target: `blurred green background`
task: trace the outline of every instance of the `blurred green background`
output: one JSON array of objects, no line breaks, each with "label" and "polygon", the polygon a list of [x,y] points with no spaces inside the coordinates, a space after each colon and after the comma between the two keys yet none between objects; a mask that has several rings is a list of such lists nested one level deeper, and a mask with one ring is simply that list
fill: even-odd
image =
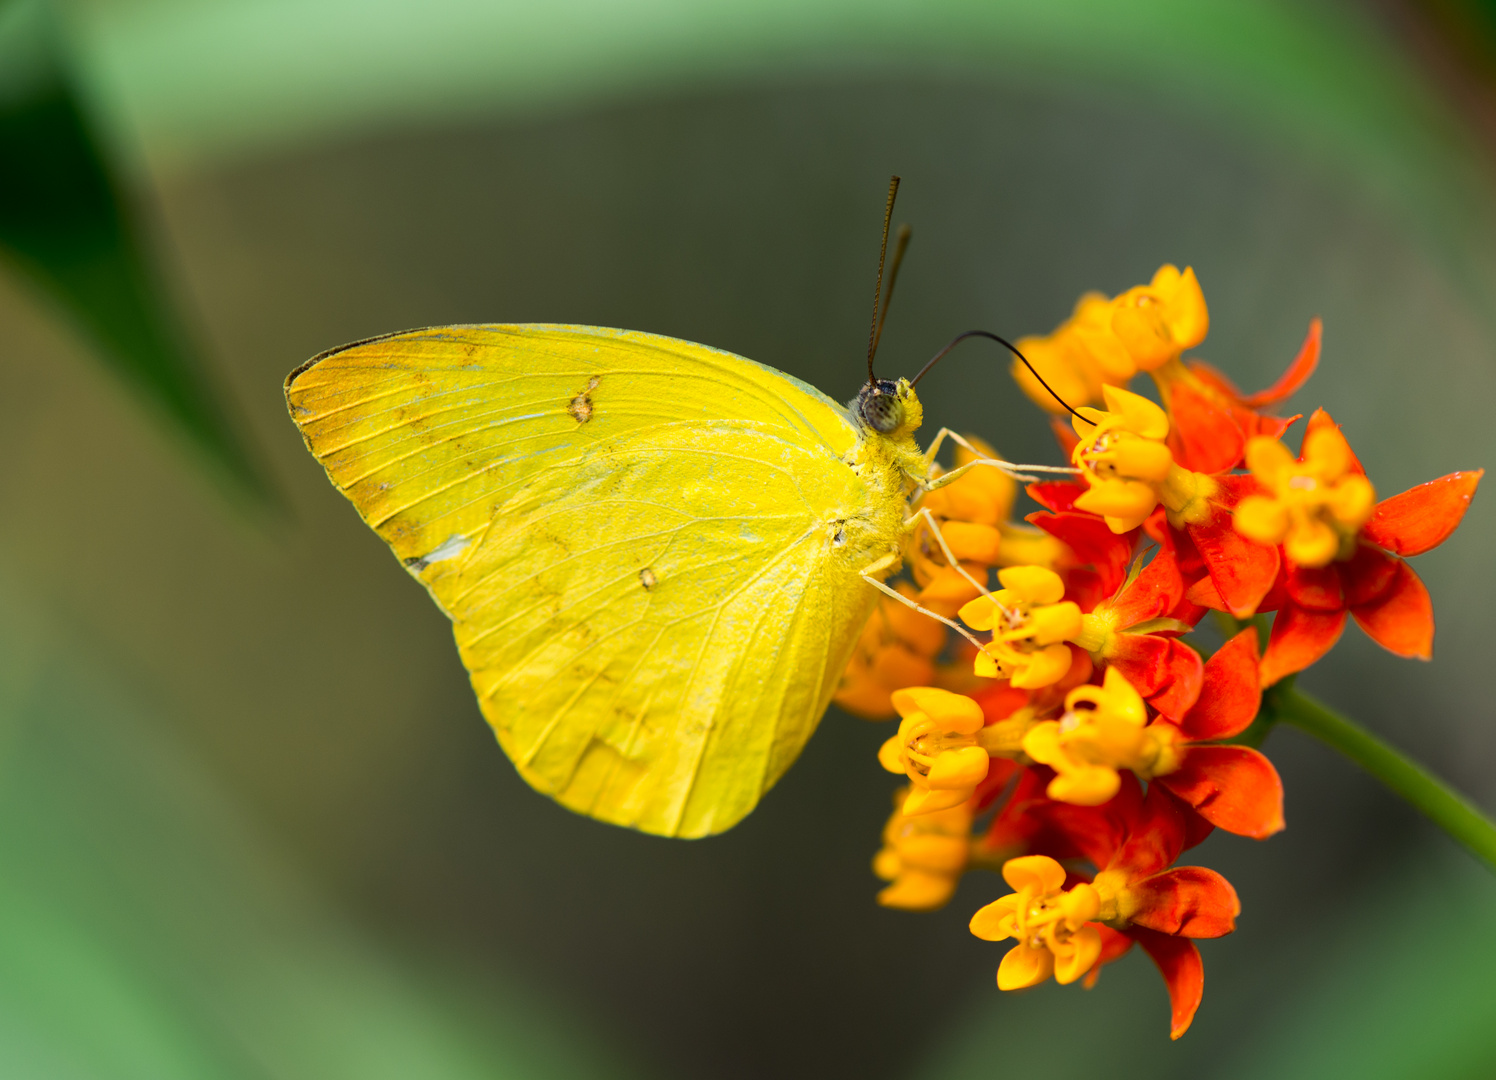
[{"label": "blurred green background", "polygon": [[[1330,407],[1385,493],[1449,471],[1496,464],[1496,107],[1491,10],[1485,4],[1239,0],[817,0],[486,3],[475,0],[0,0],[0,883],[0,1076],[25,1078],[912,1077],[1485,1077],[1496,1073],[1496,882],[1391,797],[1292,730],[1267,743],[1287,783],[1289,831],[1265,844],[1217,835],[1199,853],[1233,880],[1245,904],[1239,934],[1204,946],[1209,989],[1193,1030],[1170,1045],[1163,984],[1141,956],[1108,969],[1099,986],[999,995],[991,978],[1001,951],[969,937],[964,922],[1000,885],[972,874],[948,911],[920,917],[877,909],[869,866],[891,787],[872,756],[886,730],[831,712],[804,757],[756,813],[725,837],[687,844],[639,836],[574,817],[527,790],[481,723],[443,618],[325,480],[284,414],[280,380],[310,354],[375,332],[447,322],[548,320],[625,326],[699,340],[776,365],[843,399],[856,391],[886,177],[905,177],[897,215],[917,230],[881,353],[884,368],[910,373],[956,331],[1046,332],[1085,289],[1123,290],[1168,260],[1197,269],[1213,314],[1204,354],[1247,388],[1264,387],[1290,359],[1313,315],[1326,318],[1326,360],[1295,408]],[[1496,596],[1496,512],[1479,499],[1458,536],[1419,563],[1441,618],[1434,664],[1393,661],[1354,632],[1305,684],[1495,806],[1496,729],[1488,682]],[[977,432],[1020,460],[1054,458],[1044,420],[1007,382],[1002,358],[970,344],[921,386],[931,423]]]}]

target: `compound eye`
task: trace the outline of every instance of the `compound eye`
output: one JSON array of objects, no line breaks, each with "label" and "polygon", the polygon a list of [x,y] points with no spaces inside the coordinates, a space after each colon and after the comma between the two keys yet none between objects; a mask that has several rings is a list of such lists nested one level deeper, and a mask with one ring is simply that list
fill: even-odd
[{"label": "compound eye", "polygon": [[873,393],[864,398],[862,409],[863,417],[873,430],[886,435],[895,431],[903,424],[905,411],[903,404],[895,394]]}]

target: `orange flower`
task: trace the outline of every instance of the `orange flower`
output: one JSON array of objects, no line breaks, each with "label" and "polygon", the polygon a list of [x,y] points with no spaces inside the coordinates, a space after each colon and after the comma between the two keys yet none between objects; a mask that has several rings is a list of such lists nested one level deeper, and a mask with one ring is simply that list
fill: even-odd
[{"label": "orange flower", "polygon": [[881,906],[913,911],[935,910],[949,901],[968,865],[972,840],[973,807],[968,803],[913,817],[904,816],[903,809],[906,798],[914,789],[906,787],[896,793],[894,810],[883,831],[883,846],[873,860],[875,875],[891,883],[879,892],[876,900]]},{"label": "orange flower", "polygon": [[1182,352],[1201,343],[1207,335],[1209,324],[1208,311],[1198,282],[1192,269],[1187,267],[1183,273],[1167,263],[1157,271],[1149,285],[1134,287],[1114,299],[1111,323],[1112,332],[1131,356],[1138,370],[1151,371],[1180,356]]},{"label": "orange flower", "polygon": [[1094,660],[1120,672],[1152,706],[1166,712],[1181,712],[1199,693],[1202,665],[1199,655],[1172,635],[1190,630],[1204,610],[1185,601],[1185,583],[1173,546],[1161,546],[1141,572],[1135,570],[1114,596],[1100,602],[1084,619],[1076,643],[1090,652]]},{"label": "orange flower", "polygon": [[[1320,360],[1321,326],[1316,318],[1296,359],[1271,389],[1249,396],[1204,362],[1182,358],[1208,331],[1208,312],[1192,271],[1164,266],[1151,282],[1112,298],[1089,293],[1054,334],[1019,342],[1040,373],[1076,410],[1068,425],[1050,420],[1080,480],[1033,483],[1026,490],[1043,507],[1026,539],[1008,524],[1014,485],[992,479],[992,495],[932,493],[922,505],[940,519],[949,550],[936,553],[932,530],[918,535],[910,565],[925,602],[993,636],[975,655],[982,682],[968,699],[919,685],[890,695],[904,720],[879,759],[913,784],[888,825],[876,865],[890,885],[879,902],[906,908],[944,904],[965,868],[1000,869],[1012,891],[975,912],[969,927],[978,938],[1014,942],[997,969],[1000,989],[1096,980],[1102,967],[1140,943],[1162,973],[1170,996],[1174,1039],[1188,1028],[1201,1001],[1204,969],[1194,940],[1231,933],[1241,908],[1231,884],[1213,870],[1173,864],[1215,828],[1260,840],[1284,828],[1282,782],[1271,762],[1254,748],[1233,744],[1257,719],[1265,685],[1308,666],[1334,644],[1350,615],[1381,645],[1399,655],[1429,657],[1434,627],[1428,593],[1404,560],[1442,543],[1459,525],[1483,473],[1456,472],[1381,502],[1346,440],[1322,409],[1311,417],[1297,458],[1278,440],[1293,421],[1266,412],[1301,388]],[[1207,660],[1182,640],[1210,607],[1244,619],[1276,610],[1266,653],[1259,656],[1258,626],[1243,627]],[[1124,388],[1139,371],[1152,375],[1163,407]],[[1035,379],[1015,363],[1019,385],[1053,414],[1056,405]],[[983,574],[999,567],[1002,590],[988,597]],[[988,825],[974,838],[971,818],[992,809]],[[1020,544],[1039,539],[1032,558]]]},{"label": "orange flower", "polygon": [[[895,715],[891,694],[901,687],[929,684],[935,680],[936,668],[935,659],[945,646],[948,632],[944,625],[885,595],[865,625],[833,698],[835,704],[848,712],[869,720],[885,720]],[[902,595],[913,597],[916,590],[906,582],[899,582],[894,586]]]},{"label": "orange flower", "polygon": [[[1219,602],[1239,618],[1255,614],[1280,570],[1278,548],[1253,542],[1232,527],[1236,505],[1267,493],[1257,477],[1227,475],[1243,458],[1249,437],[1276,437],[1289,423],[1256,412],[1293,393],[1313,371],[1319,356],[1319,325],[1316,321],[1297,359],[1277,385],[1261,394],[1244,396],[1206,365],[1171,360],[1152,371],[1168,409],[1167,413],[1139,398],[1126,404],[1134,419],[1124,427],[1163,445],[1146,453],[1127,446],[1127,439],[1072,422],[1080,441],[1071,445],[1071,456],[1095,456],[1102,466],[1082,475],[1092,489],[1074,501],[1074,509],[1100,514],[1114,530],[1147,520],[1150,503],[1163,506],[1168,527],[1177,533],[1181,560],[1198,556],[1212,583]],[[1114,460],[1087,454],[1083,447],[1101,442]],[[1164,523],[1148,529],[1161,539]],[[1091,410],[1081,411],[1092,420],[1101,415]]]},{"label": "orange flower", "polygon": [[[1484,471],[1455,472],[1370,506],[1372,495],[1362,467],[1329,414],[1318,409],[1307,426],[1299,459],[1285,463],[1277,450],[1261,464],[1270,484],[1259,502],[1242,500],[1247,513],[1236,517],[1236,530],[1267,540],[1282,539],[1284,560],[1276,597],[1263,605],[1278,610],[1261,667],[1262,684],[1269,685],[1312,664],[1335,645],[1350,615],[1378,643],[1398,656],[1430,659],[1434,630],[1432,605],[1424,585],[1402,557],[1424,553],[1443,542],[1459,527]],[[1192,595],[1211,607],[1223,605],[1207,588]],[[1282,526],[1270,534],[1267,525]]]},{"label": "orange flower", "polygon": [[[1114,307],[1111,300],[1099,293],[1088,293],[1079,300],[1070,318],[1049,335],[1022,337],[1016,344],[1038,374],[1061,399],[1076,406],[1100,400],[1103,385],[1124,386],[1137,373],[1137,366],[1125,347],[1112,333],[1111,324]],[[1016,383],[1033,401],[1048,412],[1061,414],[1065,411],[1028,368],[1015,358],[1011,370]]]},{"label": "orange flower", "polygon": [[1072,452],[1072,461],[1079,469],[1088,490],[1074,501],[1075,509],[1100,515],[1114,533],[1123,534],[1139,526],[1162,504],[1175,527],[1211,520],[1210,501],[1218,487],[1210,477],[1179,467],[1165,441],[1171,428],[1168,416],[1158,405],[1138,395],[1113,387],[1105,387],[1103,391],[1109,412],[1084,407],[1071,422],[1080,440]]},{"label": "orange flower", "polygon": [[[1100,400],[1107,386],[1123,387],[1140,371],[1154,371],[1204,340],[1210,322],[1204,299],[1192,269],[1181,272],[1171,264],[1161,267],[1148,285],[1135,287],[1110,300],[1100,293],[1089,293],[1081,298],[1069,319],[1048,336],[1020,338],[1017,347],[1060,398],[1076,407]],[[1053,414],[1064,411],[1029,369],[1015,358],[1011,371],[1020,388],[1038,405]]]},{"label": "orange flower", "polygon": [[1176,550],[1181,566],[1198,566],[1204,571],[1205,581],[1195,580],[1186,593],[1186,598],[1194,604],[1228,611],[1237,618],[1248,618],[1260,610],[1280,571],[1281,562],[1278,548],[1255,543],[1234,528],[1234,509],[1242,499],[1262,491],[1254,477],[1234,475],[1213,478],[1218,490],[1211,501],[1212,513],[1209,519],[1171,531],[1164,522],[1155,529],[1150,522],[1149,532],[1166,540]]},{"label": "orange flower", "polygon": [[1115,795],[1127,770],[1143,780],[1157,780],[1212,824],[1234,833],[1261,839],[1283,829],[1283,792],[1280,778],[1264,754],[1247,747],[1210,744],[1240,735],[1256,717],[1260,701],[1256,631],[1248,628],[1234,637],[1207,662],[1189,697],[1178,702],[1175,713],[1150,719],[1143,699],[1114,666],[1107,669],[1104,686],[1082,686],[1070,692],[1062,718],[1035,724],[1024,737],[1023,748],[1031,759],[1056,771],[1046,793],[1057,801],[1088,806],[1100,805]]},{"label": "orange flower", "polygon": [[1220,875],[1202,867],[1172,867],[1182,851],[1210,830],[1191,824],[1190,813],[1157,784],[1144,797],[1137,780],[1128,775],[1114,800],[1101,807],[1078,807],[1052,803],[1034,812],[1053,820],[1068,844],[1100,869],[1091,882],[1070,878],[1055,858],[1039,853],[1008,861],[1003,876],[1016,891],[977,911],[971,922],[972,933],[986,940],[1019,939],[998,968],[999,988],[1014,989],[1037,984],[1054,975],[1059,982],[1073,982],[1123,954],[1135,942],[1142,945],[1163,973],[1172,1002],[1171,1037],[1178,1039],[1190,1025],[1203,992],[1203,967],[1192,939],[1218,937],[1233,931],[1241,907],[1232,886]]},{"label": "orange flower", "polygon": [[1103,934],[1102,964],[1120,958],[1134,942],[1144,947],[1164,977],[1172,1004],[1171,1038],[1178,1039],[1189,1027],[1203,995],[1203,964],[1193,939],[1221,937],[1232,932],[1241,906],[1232,885],[1217,872],[1201,867],[1173,865],[1183,851],[1202,840],[1210,830],[1160,785],[1150,785],[1145,798],[1136,779],[1127,775],[1116,799],[1103,807],[1089,808],[1051,804],[1050,813],[1083,856],[1101,869],[1092,880],[1101,902],[1097,920],[1118,933],[1117,939]]},{"label": "orange flower", "polygon": [[1178,462],[1186,468],[1210,474],[1226,473],[1241,463],[1247,440],[1255,436],[1280,437],[1295,418],[1282,419],[1261,412],[1293,395],[1313,373],[1318,363],[1321,343],[1321,323],[1315,319],[1297,357],[1274,386],[1256,394],[1244,395],[1218,370],[1198,360],[1169,363],[1151,373],[1171,416],[1170,448]]},{"label": "orange flower", "polygon": [[1006,568],[998,572],[1003,589],[989,597],[978,597],[960,608],[960,618],[975,630],[992,631],[992,639],[976,657],[975,674],[989,678],[1008,678],[1016,689],[1035,689],[1057,683],[1071,667],[1071,653],[1064,643],[1080,633],[1082,615],[1077,604],[1063,600],[1065,585],[1057,572],[1036,566]]},{"label": "orange flower", "polygon": [[912,687],[893,692],[892,701],[902,719],[898,733],[885,742],[879,752],[879,761],[889,772],[905,774],[913,786],[901,809],[907,817],[948,809],[966,801],[987,774],[990,757],[977,738],[985,723],[981,707],[969,697],[932,687]]},{"label": "orange flower", "polygon": [[992,942],[1015,938],[1015,945],[1004,956],[997,973],[997,986],[1003,990],[1025,989],[1053,978],[1063,986],[1087,974],[1101,954],[1100,929],[1090,924],[1100,912],[1101,900],[1095,888],[1085,881],[1065,890],[1066,872],[1056,860],[1040,854],[1009,859],[1002,868],[1003,877],[1016,891],[985,906],[970,919],[970,930],[975,936]]},{"label": "orange flower", "polygon": [[1173,731],[1151,729],[1146,703],[1116,668],[1107,668],[1102,686],[1084,685],[1069,692],[1061,719],[1039,722],[1025,736],[1023,747],[1029,759],[1054,769],[1057,774],[1046,792],[1054,800],[1083,805],[1100,805],[1114,796],[1120,786],[1119,770],[1130,770],[1146,778],[1174,763]]},{"label": "orange flower", "polygon": [[1283,545],[1284,555],[1297,566],[1315,568],[1353,556],[1358,533],[1375,509],[1375,493],[1337,426],[1322,423],[1306,432],[1298,460],[1278,439],[1257,435],[1246,446],[1246,464],[1268,494],[1253,494],[1242,500],[1235,509],[1235,527],[1241,534],[1263,545]]}]

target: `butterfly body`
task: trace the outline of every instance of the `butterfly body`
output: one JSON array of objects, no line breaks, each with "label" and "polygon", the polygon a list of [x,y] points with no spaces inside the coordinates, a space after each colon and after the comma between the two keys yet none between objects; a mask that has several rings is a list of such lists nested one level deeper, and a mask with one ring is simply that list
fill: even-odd
[{"label": "butterfly body", "polygon": [[885,433],[800,381],[741,357],[674,339],[593,327],[523,325],[436,328],[372,339],[318,356],[287,378],[290,412],[327,474],[447,613],[483,712],[524,779],[575,811],[654,834],[689,837],[721,832],[742,818],[793,761],[818,722],[878,593],[861,576],[870,566],[881,580],[897,567],[910,483],[928,468],[913,438],[920,404],[904,384],[894,427]]}]

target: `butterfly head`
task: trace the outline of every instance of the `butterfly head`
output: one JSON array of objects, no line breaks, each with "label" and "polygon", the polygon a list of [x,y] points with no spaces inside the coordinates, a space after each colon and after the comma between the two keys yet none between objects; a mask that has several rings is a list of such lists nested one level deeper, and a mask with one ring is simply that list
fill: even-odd
[{"label": "butterfly head", "polygon": [[907,437],[917,430],[922,421],[922,406],[909,380],[900,378],[897,382],[879,379],[867,382],[860,391],[854,407],[859,422],[867,430],[892,439]]}]

